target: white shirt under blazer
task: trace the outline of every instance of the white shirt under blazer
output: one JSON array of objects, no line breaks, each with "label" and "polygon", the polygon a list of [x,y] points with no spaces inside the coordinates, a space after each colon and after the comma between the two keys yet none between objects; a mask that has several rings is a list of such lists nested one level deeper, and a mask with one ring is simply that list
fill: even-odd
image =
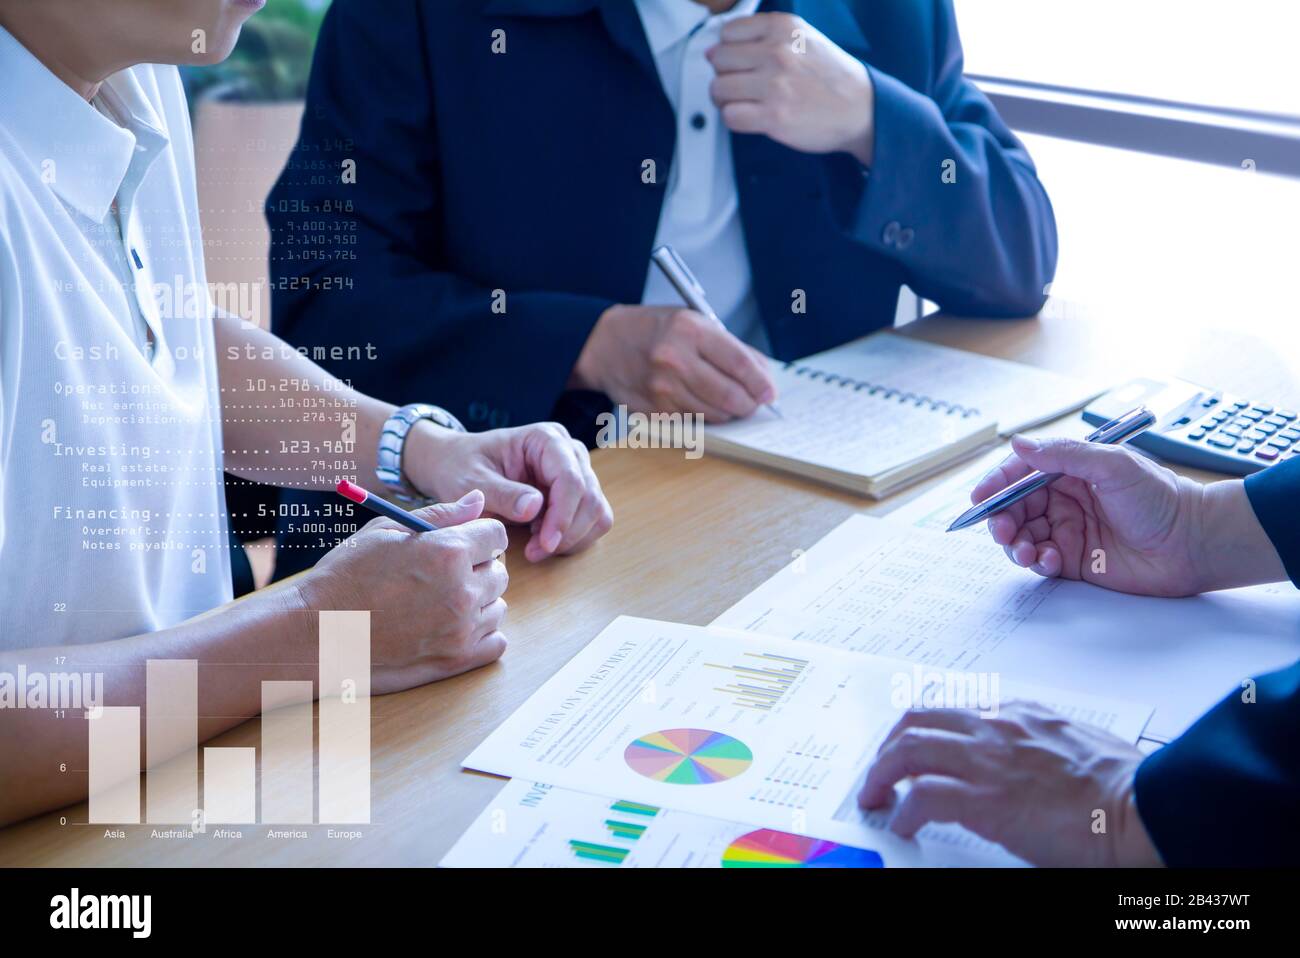
[{"label": "white shirt under blazer", "polygon": [[[710,304],[728,329],[740,339],[765,352],[770,348],[755,298],[732,161],[731,135],[709,93],[715,71],[703,54],[720,41],[722,27],[730,21],[756,13],[760,0],[740,0],[731,10],[715,16],[694,0],[635,0],[665,95],[675,111],[677,131],[675,152],[654,245],[672,245],[705,288]],[[648,305],[677,305],[682,299],[656,267],[649,265],[641,303]]]}]

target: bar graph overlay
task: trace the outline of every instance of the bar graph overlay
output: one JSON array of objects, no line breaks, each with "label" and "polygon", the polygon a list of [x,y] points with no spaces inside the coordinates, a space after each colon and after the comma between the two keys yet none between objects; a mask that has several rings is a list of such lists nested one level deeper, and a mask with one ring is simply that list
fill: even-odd
[{"label": "bar graph overlay", "polygon": [[256,750],[252,748],[204,748],[204,821],[209,825],[256,823]]},{"label": "bar graph overlay", "polygon": [[[89,754],[89,824],[240,825],[260,822],[271,825],[369,824],[371,811],[370,716],[370,612],[320,612],[319,617],[318,701],[312,680],[262,681],[260,747],[204,747],[199,765],[199,662],[195,660],[147,660],[145,706],[96,708],[87,714]],[[143,741],[146,771],[142,778],[141,745]]]},{"label": "bar graph overlay", "polygon": [[141,821],[140,796],[140,709],[136,707],[104,707],[90,712],[88,724],[90,756],[89,779],[89,822],[95,824],[137,824]]},{"label": "bar graph overlay", "polygon": [[778,705],[793,683],[809,665],[808,660],[773,654],[746,652],[741,663],[730,665],[705,663],[706,668],[717,669],[730,674],[731,682],[714,690],[733,696],[734,705],[762,711],[769,711]]},{"label": "bar graph overlay", "polygon": [[309,681],[264,681],[262,688],[262,822],[269,824],[309,824],[313,822],[314,805],[313,704],[313,684]]},{"label": "bar graph overlay", "polygon": [[348,612],[320,612],[319,811],[321,820],[341,824],[364,824],[370,821],[370,613]]},{"label": "bar graph overlay", "polygon": [[198,694],[198,663],[194,660],[146,660],[146,764],[149,769],[146,785],[146,822],[163,824],[191,823],[199,806],[197,750]]}]

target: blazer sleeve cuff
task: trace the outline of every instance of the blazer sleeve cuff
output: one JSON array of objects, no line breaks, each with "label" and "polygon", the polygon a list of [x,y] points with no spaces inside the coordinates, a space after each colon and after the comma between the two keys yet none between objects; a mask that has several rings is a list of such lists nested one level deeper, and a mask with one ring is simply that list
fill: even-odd
[{"label": "blazer sleeve cuff", "polygon": [[1291,459],[1245,478],[1245,486],[1249,500],[1258,519],[1279,555],[1292,582],[1300,588],[1300,459]]},{"label": "blazer sleeve cuff", "polygon": [[846,152],[827,156],[824,165],[830,212],[838,228],[851,238],[878,253],[903,261],[923,262],[934,241],[925,230],[930,218],[923,214],[926,197],[934,193],[918,183],[918,175],[931,176],[938,185],[944,157],[956,157],[947,139],[947,125],[937,105],[899,80],[868,66],[874,89],[875,144],[872,167],[868,168]]},{"label": "blazer sleeve cuff", "polygon": [[1233,809],[1219,808],[1211,796],[1217,793],[1211,779],[1220,771],[1206,756],[1197,754],[1198,747],[1185,736],[1148,755],[1138,768],[1135,778],[1135,798],[1139,816],[1163,863],[1169,867],[1191,867],[1208,863],[1223,864],[1224,849],[1207,845],[1217,845],[1223,841],[1222,833],[1212,834],[1220,827],[1219,816],[1231,816]]}]

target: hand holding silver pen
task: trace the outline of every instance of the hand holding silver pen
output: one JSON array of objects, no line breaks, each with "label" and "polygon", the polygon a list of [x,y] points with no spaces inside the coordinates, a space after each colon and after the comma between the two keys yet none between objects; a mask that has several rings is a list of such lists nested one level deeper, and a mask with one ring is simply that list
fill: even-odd
[{"label": "hand holding silver pen", "polygon": [[[725,329],[725,325],[707,300],[704,289],[686,264],[671,246],[661,245],[654,250],[651,257],[653,262],[690,308],[703,315],[712,322]],[[767,405],[767,409],[778,416],[782,415],[774,402]]]},{"label": "hand holding silver pen", "polygon": [[[1062,477],[1062,473],[1048,473],[1034,471],[977,504],[953,521],[947,531],[951,532],[965,529],[1001,512]],[[1154,424],[1157,418],[1147,407],[1137,407],[1124,415],[1105,424],[1086,437],[1087,442],[1119,445],[1129,440]]]}]

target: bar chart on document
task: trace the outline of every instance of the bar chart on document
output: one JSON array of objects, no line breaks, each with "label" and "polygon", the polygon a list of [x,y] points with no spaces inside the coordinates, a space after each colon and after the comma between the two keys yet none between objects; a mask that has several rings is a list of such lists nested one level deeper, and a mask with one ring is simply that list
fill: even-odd
[{"label": "bar chart on document", "polygon": [[[184,825],[198,832],[211,826],[250,825],[370,824],[371,806],[370,731],[370,612],[321,612],[319,616],[318,710],[311,680],[261,681],[260,783],[258,747],[199,747],[199,663],[195,660],[147,660],[144,718],[140,707],[101,707],[87,713],[89,744],[89,823],[95,825]],[[145,770],[141,769],[142,735]]]}]

